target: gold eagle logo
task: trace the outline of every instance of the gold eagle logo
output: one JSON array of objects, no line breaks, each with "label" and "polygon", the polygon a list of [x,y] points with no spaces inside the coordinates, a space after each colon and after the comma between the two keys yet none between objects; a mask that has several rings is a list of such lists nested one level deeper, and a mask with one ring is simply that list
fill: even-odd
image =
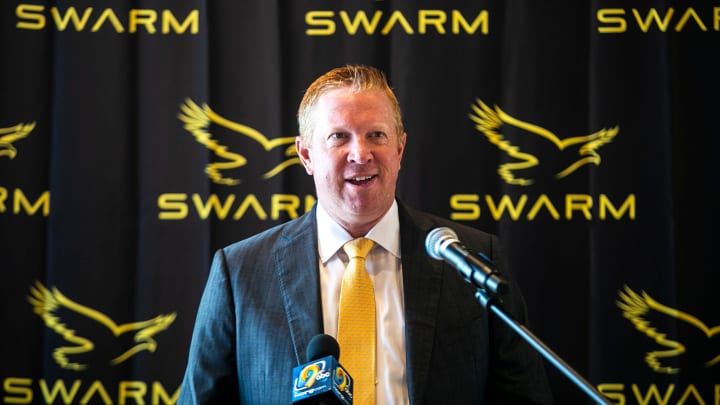
[{"label": "gold eagle logo", "polygon": [[[28,300],[32,305],[35,313],[42,318],[46,326],[61,336],[68,344],[54,349],[53,358],[63,368],[73,370],[85,370],[89,365],[73,359],[90,353],[105,352],[112,353],[106,364],[115,365],[120,364],[139,352],[144,350],[155,352],[157,344],[153,337],[158,333],[165,330],[172,324],[176,317],[175,313],[160,315],[148,320],[119,325],[106,315],[96,310],[80,304],[66,297],[56,288],[48,289],[38,281],[30,290]],[[98,347],[98,342],[108,347]],[[91,340],[87,335],[95,337],[95,341]],[[130,339],[120,339],[126,335]],[[86,330],[78,330],[84,326]]]},{"label": "gold eagle logo", "polygon": [[546,169],[553,171],[555,178],[559,179],[567,176],[574,172],[584,165],[591,164],[599,165],[601,160],[600,156],[597,152],[598,148],[612,141],[619,131],[619,126],[600,130],[588,135],[572,137],[561,139],[551,131],[534,124],[522,121],[507,114],[497,106],[491,108],[482,101],[477,99],[468,117],[476,124],[475,128],[486,136],[489,141],[515,160],[498,166],[498,173],[503,180],[510,184],[524,186],[533,184],[534,179],[528,177],[522,172],[541,164],[540,159],[535,155],[524,150],[518,145],[509,140],[506,133],[509,128],[516,128],[522,137],[531,136],[543,140],[549,141],[550,148],[543,149],[544,153],[550,154],[543,160],[544,166],[553,166]]},{"label": "gold eagle logo", "polygon": [[[657,373],[676,374],[680,371],[680,367],[671,365],[670,361],[682,361],[686,368],[707,368],[717,365],[720,361],[720,326],[709,327],[697,317],[659,303],[643,291],[638,294],[626,286],[619,293],[620,300],[616,304],[622,310],[624,317],[631,321],[635,328],[664,348],[663,350],[654,350],[646,353],[645,360],[649,367]],[[659,330],[659,325],[669,317],[682,321],[678,323],[675,332],[678,336],[682,336],[683,341],[669,337],[668,333]]]},{"label": "gold eagle logo", "polygon": [[21,123],[14,126],[4,128],[0,128],[0,156],[6,156],[10,159],[12,159],[16,156],[17,152],[16,148],[13,146],[13,142],[27,137],[34,128],[36,124],[35,121],[27,124]]},{"label": "gold eagle logo", "polygon": [[[289,166],[300,163],[294,143],[296,137],[283,137],[270,139],[254,128],[229,120],[216,113],[206,104],[199,106],[190,99],[186,99],[185,103],[181,105],[181,112],[177,116],[184,124],[184,128],[194,136],[197,142],[207,147],[220,160],[209,163],[205,168],[205,172],[214,183],[225,185],[234,185],[239,184],[241,180],[225,174],[227,170],[236,169],[248,165],[248,160],[245,155],[232,152],[227,145],[222,143],[211,129],[211,124],[214,124],[216,129],[229,130],[233,133],[241,135],[249,140],[247,154],[257,160],[253,164],[253,170],[259,170],[262,179],[268,179],[273,177]],[[285,160],[278,164],[267,168],[259,168],[267,160],[258,157],[261,153],[270,151],[278,147],[285,147],[283,154]]]}]

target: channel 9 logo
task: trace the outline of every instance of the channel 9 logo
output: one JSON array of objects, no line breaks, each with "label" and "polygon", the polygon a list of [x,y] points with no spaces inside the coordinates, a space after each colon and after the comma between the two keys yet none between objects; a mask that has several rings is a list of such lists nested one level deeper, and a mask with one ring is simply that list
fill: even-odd
[{"label": "channel 9 logo", "polygon": [[337,361],[333,356],[327,356],[316,361],[294,369],[293,374],[293,403],[302,403],[302,400],[311,398],[315,400],[327,395],[333,398],[341,399],[348,404],[352,404],[352,379],[341,365]]}]

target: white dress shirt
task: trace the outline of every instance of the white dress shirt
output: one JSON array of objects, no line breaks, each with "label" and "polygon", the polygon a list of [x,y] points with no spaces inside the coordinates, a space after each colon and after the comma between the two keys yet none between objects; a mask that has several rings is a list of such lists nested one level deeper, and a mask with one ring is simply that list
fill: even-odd
[{"label": "white dress shirt", "polygon": [[[378,405],[409,404],[407,384],[405,340],[405,329],[398,208],[396,201],[378,224],[364,236],[376,242],[365,261],[366,268],[372,280],[375,293],[377,322],[376,381],[376,397]],[[353,238],[346,230],[336,223],[318,202],[317,214],[321,293],[323,313],[324,333],[337,338],[337,327],[340,292],[343,274],[348,258],[341,247]],[[342,365],[342,348],[340,348],[340,362]]]}]

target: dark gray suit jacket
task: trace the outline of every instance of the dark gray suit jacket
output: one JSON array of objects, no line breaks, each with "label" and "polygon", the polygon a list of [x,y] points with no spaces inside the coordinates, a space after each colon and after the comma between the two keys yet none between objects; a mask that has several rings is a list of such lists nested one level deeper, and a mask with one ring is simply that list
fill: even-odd
[{"label": "dark gray suit jacket", "polygon": [[[314,209],[302,216],[220,250],[215,255],[205,290],[200,303],[178,404],[240,403],[245,404],[290,404],[293,368],[306,362],[306,348],[312,337],[323,332],[319,276],[316,217]],[[495,236],[445,219],[414,210],[399,202],[406,333],[408,387],[411,404],[552,404],[542,359],[526,342],[480,305],[474,296],[475,288],[464,280],[451,266],[427,256],[424,239],[431,229],[441,226],[452,227],[466,246],[499,261],[499,248]],[[525,304],[510,275],[502,274],[512,285],[502,304],[507,312],[523,324],[526,320]]]}]

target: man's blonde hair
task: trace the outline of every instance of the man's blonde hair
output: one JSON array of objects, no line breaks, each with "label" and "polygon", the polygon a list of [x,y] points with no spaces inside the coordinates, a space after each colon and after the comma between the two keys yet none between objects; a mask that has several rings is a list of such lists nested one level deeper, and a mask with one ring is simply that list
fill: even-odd
[{"label": "man's blonde hair", "polygon": [[398,139],[404,131],[400,106],[398,101],[383,72],[374,67],[362,65],[349,65],[333,69],[319,77],[308,87],[298,108],[297,116],[300,136],[305,143],[309,142],[314,128],[312,116],[313,109],[321,96],[331,90],[348,87],[357,92],[368,90],[377,89],[384,91],[391,103]]}]

